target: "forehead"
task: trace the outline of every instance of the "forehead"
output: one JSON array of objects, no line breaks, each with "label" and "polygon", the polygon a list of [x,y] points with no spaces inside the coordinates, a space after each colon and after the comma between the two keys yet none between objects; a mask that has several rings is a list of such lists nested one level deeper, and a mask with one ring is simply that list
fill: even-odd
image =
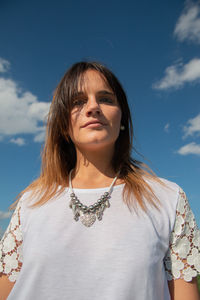
[{"label": "forehead", "polygon": [[88,70],[80,76],[78,82],[78,87],[77,85],[78,92],[81,92],[90,93],[101,90],[107,90],[112,92],[112,90],[107,81],[105,77],[100,72],[93,70]]}]

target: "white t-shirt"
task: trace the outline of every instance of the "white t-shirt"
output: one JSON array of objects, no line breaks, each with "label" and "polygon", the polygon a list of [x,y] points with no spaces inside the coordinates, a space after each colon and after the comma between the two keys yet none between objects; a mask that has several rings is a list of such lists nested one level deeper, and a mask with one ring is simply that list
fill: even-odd
[{"label": "white t-shirt", "polygon": [[[27,203],[30,204],[28,192],[21,198],[14,212],[9,225],[0,243],[0,274],[7,274],[11,281],[17,281],[7,299],[14,300],[100,300],[170,300],[167,280],[181,278],[190,282],[200,271],[200,232],[197,226],[186,196],[184,192],[176,183],[162,179],[171,189],[167,189],[155,182],[148,181],[161,202],[160,212],[152,206],[146,205],[149,209],[146,215],[141,209],[138,216],[133,209],[131,213],[127,206],[122,199],[122,193],[124,184],[113,186],[110,202],[110,207],[105,210],[101,222],[97,219],[91,227],[86,227],[80,221],[74,221],[73,211],[69,208],[70,192],[68,188],[59,196],[52,199],[43,205],[34,209],[28,208]],[[104,192],[108,191],[108,187],[92,189],[80,189],[74,188],[75,193],[81,202],[88,206],[95,203]]]}]

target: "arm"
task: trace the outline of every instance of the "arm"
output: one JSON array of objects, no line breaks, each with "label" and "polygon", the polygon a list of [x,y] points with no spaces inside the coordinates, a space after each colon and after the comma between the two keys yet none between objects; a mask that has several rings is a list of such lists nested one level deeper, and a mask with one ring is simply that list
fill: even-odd
[{"label": "arm", "polygon": [[12,289],[15,283],[16,282],[11,282],[6,275],[4,275],[0,277],[0,300],[6,300]]},{"label": "arm", "polygon": [[191,282],[188,282],[182,279],[175,279],[177,280],[171,279],[173,280],[168,281],[168,285],[171,298],[171,300],[200,300],[200,295],[198,289],[197,281],[197,277],[194,277]]}]

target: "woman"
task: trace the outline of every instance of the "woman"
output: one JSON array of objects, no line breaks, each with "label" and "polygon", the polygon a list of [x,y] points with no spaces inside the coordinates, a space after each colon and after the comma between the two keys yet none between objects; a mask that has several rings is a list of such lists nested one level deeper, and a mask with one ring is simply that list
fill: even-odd
[{"label": "woman", "polygon": [[45,143],[42,160],[42,169],[40,177],[26,188],[15,203],[15,209],[9,225],[1,241],[0,289],[2,294],[1,299],[18,300],[70,299],[77,300],[93,299],[98,300],[170,300],[195,300],[199,299],[197,287],[197,274],[200,270],[200,234],[184,191],[175,183],[158,177],[145,165],[131,157],[133,131],[130,113],[125,93],[116,77],[104,66],[96,62],[81,62],[75,64],[67,71],[55,91],[48,117]]}]

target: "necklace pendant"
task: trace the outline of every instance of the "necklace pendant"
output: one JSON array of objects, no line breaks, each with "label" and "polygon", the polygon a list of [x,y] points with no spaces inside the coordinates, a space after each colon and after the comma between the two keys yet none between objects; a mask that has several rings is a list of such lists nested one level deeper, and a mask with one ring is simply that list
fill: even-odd
[{"label": "necklace pendant", "polygon": [[81,214],[80,219],[83,225],[86,225],[84,226],[89,227],[93,225],[96,220],[96,217],[94,213],[92,213],[86,212],[88,213],[83,213]]},{"label": "necklace pendant", "polygon": [[103,210],[101,206],[96,212],[97,217],[99,221],[102,220],[103,212]]},{"label": "necklace pendant", "polygon": [[72,209],[75,215],[77,208],[76,206],[73,202],[71,206],[72,206]]},{"label": "necklace pendant", "polygon": [[110,206],[109,200],[106,200],[105,204],[108,209]]},{"label": "necklace pendant", "polygon": [[77,221],[79,220],[80,214],[78,210],[77,210],[74,215],[74,220]]}]

